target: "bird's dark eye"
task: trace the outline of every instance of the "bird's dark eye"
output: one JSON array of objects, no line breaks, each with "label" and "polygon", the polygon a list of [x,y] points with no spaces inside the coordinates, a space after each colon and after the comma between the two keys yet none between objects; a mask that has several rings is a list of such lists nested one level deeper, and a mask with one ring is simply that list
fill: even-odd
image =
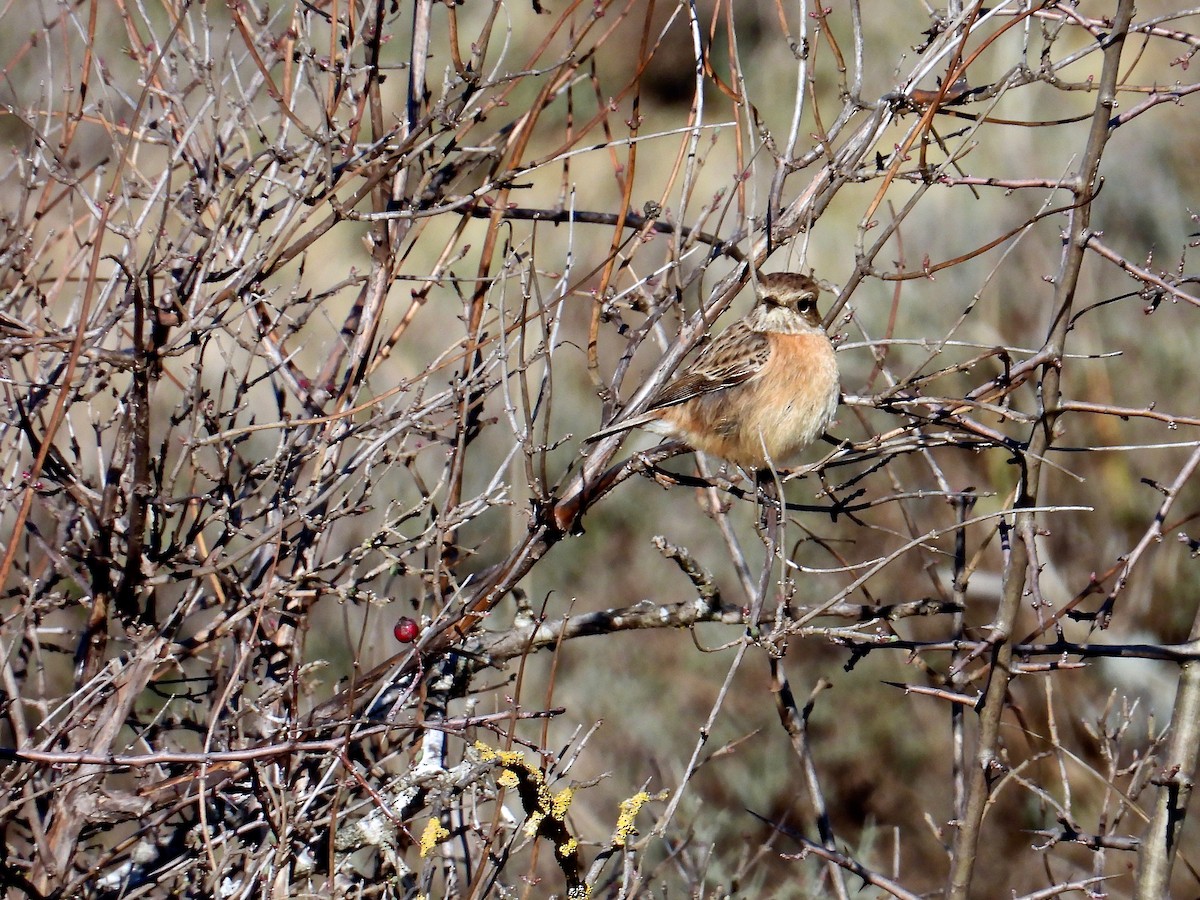
[{"label": "bird's dark eye", "polygon": [[797,307],[798,311],[805,313],[815,310],[816,307],[815,300],[811,297],[806,296],[799,300]]}]

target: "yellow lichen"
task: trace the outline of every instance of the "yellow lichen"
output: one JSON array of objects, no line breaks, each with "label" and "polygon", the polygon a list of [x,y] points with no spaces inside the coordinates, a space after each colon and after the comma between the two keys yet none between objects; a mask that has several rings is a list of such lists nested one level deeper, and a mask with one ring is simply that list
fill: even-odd
[{"label": "yellow lichen", "polygon": [[482,761],[490,761],[496,757],[496,751],[482,741],[476,740],[473,745],[474,750],[478,753],[479,757]]},{"label": "yellow lichen", "polygon": [[500,751],[490,747],[481,741],[476,741],[473,746],[482,761],[489,762],[495,760],[502,766],[507,768],[518,767],[528,769],[523,751]]},{"label": "yellow lichen", "polygon": [[570,856],[577,850],[578,844],[577,840],[572,837],[556,848],[557,851],[560,856],[565,858]]},{"label": "yellow lichen", "polygon": [[436,818],[430,818],[427,823],[420,839],[420,856],[424,857],[440,842],[450,836],[449,831],[444,828]]},{"label": "yellow lichen", "polygon": [[524,828],[525,836],[532,837],[536,836],[541,824],[545,817],[544,812],[534,812],[529,814],[529,818]]},{"label": "yellow lichen", "polygon": [[652,798],[647,792],[643,791],[619,803],[620,812],[613,835],[612,844],[616,847],[624,847],[630,835],[635,833],[634,821],[642,806]]},{"label": "yellow lichen", "polygon": [[553,805],[553,800],[549,791],[540,773],[536,772],[529,772],[530,777],[536,786],[537,794],[537,806],[543,816],[552,812]]},{"label": "yellow lichen", "polygon": [[569,787],[564,789],[554,796],[551,805],[551,814],[553,818],[560,821],[564,819],[568,808],[573,798],[574,789]]}]

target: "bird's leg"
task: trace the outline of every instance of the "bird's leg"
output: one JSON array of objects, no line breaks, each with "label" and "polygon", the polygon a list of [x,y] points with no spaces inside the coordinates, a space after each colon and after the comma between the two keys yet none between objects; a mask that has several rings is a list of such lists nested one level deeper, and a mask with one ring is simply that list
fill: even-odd
[{"label": "bird's leg", "polygon": [[758,523],[763,539],[769,546],[776,540],[782,516],[782,500],[776,475],[771,469],[764,468],[756,470],[755,483],[755,491],[759,514]]}]

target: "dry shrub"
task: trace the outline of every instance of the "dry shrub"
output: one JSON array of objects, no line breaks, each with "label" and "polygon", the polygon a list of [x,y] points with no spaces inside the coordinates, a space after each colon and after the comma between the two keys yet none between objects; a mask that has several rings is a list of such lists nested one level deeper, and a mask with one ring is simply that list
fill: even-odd
[{"label": "dry shrub", "polygon": [[[922,4],[726,2],[171,2],[150,5],[92,2],[6,4],[0,14],[4,83],[0,351],[5,409],[2,469],[5,845],[0,877],[10,896],[840,896],[1047,897],[1071,893],[1152,898],[1196,890],[1194,828],[1185,817],[1197,746],[1196,594],[1194,320],[1200,299],[1187,263],[1196,188],[1189,63],[1200,43],[1196,14],[1161,3],[955,3],[934,15]],[[596,428],[636,409],[702,341],[756,270],[817,272],[844,376],[839,421],[803,464],[764,480],[640,436],[581,443]]]}]

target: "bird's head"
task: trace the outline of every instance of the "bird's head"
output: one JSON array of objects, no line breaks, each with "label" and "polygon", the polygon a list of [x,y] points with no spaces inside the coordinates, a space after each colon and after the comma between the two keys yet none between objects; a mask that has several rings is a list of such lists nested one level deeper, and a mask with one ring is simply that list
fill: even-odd
[{"label": "bird's head", "polygon": [[755,330],[791,333],[795,331],[821,327],[821,317],[816,303],[821,289],[816,281],[807,275],[783,272],[760,275],[757,285],[757,303],[754,316],[757,320]]}]

